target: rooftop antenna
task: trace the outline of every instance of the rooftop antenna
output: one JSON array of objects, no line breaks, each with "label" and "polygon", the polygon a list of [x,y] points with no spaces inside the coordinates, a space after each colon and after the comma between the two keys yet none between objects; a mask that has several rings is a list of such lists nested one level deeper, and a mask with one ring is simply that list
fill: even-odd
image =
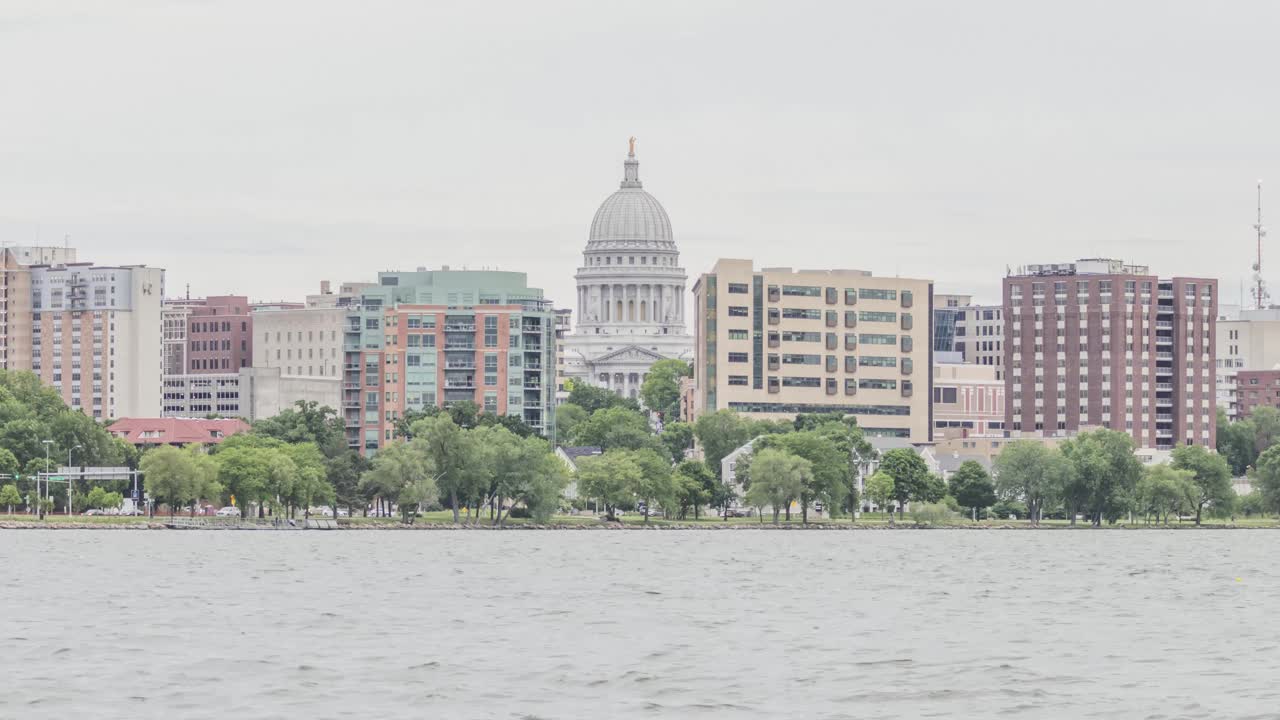
[{"label": "rooftop antenna", "polygon": [[1262,181],[1257,180],[1257,220],[1254,226],[1257,238],[1257,259],[1253,266],[1255,287],[1254,298],[1257,309],[1263,309],[1267,306],[1268,294],[1266,290],[1262,272],[1262,245],[1266,232],[1262,217],[1262,205],[1261,201]]}]

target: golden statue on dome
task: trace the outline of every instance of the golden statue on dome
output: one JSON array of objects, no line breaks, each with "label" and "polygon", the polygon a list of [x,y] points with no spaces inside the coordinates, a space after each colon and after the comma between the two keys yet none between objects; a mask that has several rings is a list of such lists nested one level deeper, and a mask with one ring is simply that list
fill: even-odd
[{"label": "golden statue on dome", "polygon": [[628,157],[635,157],[635,146],[637,139],[634,135],[629,138],[629,150]]}]

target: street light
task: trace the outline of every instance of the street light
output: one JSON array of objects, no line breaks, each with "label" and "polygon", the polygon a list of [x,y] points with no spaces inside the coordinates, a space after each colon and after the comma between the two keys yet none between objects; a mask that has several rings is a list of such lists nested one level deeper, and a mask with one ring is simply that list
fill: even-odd
[{"label": "street light", "polygon": [[75,445],[74,447],[68,449],[68,461],[67,463],[68,471],[66,480],[68,484],[67,491],[67,513],[69,519],[72,514],[72,489],[71,466],[71,459],[72,451],[76,449],[83,449],[83,445]]},{"label": "street light", "polygon": [[[46,459],[45,488],[46,495],[49,492],[49,486],[48,477],[50,469],[50,462],[49,453],[50,445],[54,442],[51,440],[44,440],[41,442],[45,445]],[[39,507],[39,519],[44,520],[44,502],[39,490],[39,480],[37,477],[37,499]]]}]

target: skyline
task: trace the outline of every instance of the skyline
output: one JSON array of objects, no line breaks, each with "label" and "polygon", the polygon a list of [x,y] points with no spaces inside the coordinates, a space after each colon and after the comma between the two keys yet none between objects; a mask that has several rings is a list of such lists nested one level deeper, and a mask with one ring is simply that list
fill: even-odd
[{"label": "skyline", "polygon": [[[1280,174],[1280,149],[1265,123],[1280,107],[1261,88],[1275,59],[1264,33],[1280,10],[1259,2],[1228,16],[1186,4],[1034,10],[999,1],[952,8],[920,2],[891,8],[653,3],[640,15],[610,7],[558,2],[545,8],[423,8],[387,1],[359,11],[329,3],[260,8],[247,3],[134,3],[107,8],[19,6],[0,11],[0,88],[18,110],[0,118],[1,240],[14,244],[70,244],[94,261],[164,267],[170,296],[239,293],[263,301],[300,299],[326,279],[337,283],[421,265],[521,270],[560,307],[573,307],[573,279],[596,207],[618,184],[628,136],[636,135],[644,186],[667,207],[690,281],[722,257],[750,257],[763,266],[843,267],[936,280],[937,289],[995,302],[1004,267],[1107,255],[1149,265],[1162,275],[1206,275],[1220,279],[1224,303],[1238,302],[1253,259],[1254,183]],[[1263,250],[1267,279],[1280,283],[1280,255]],[[74,45],[74,56],[48,51]]]}]

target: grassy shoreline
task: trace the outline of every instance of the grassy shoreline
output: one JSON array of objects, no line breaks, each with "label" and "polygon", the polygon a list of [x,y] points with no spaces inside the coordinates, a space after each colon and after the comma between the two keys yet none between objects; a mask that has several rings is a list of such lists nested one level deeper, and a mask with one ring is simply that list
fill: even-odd
[{"label": "grassy shoreline", "polygon": [[[852,522],[847,518],[813,520],[805,525],[797,515],[790,521],[760,522],[758,518],[710,518],[675,520],[653,518],[646,524],[640,516],[624,516],[619,523],[606,523],[591,515],[557,516],[542,524],[520,518],[508,519],[504,528],[495,528],[487,516],[476,519],[463,517],[459,523],[454,523],[450,512],[436,511],[420,516],[413,525],[402,525],[397,518],[341,518],[339,530],[657,530],[824,530],[829,531],[947,529],[982,530],[1049,530],[1238,529],[1280,529],[1280,518],[1238,518],[1234,521],[1211,521],[1199,527],[1190,522],[1161,525],[1138,522],[1092,528],[1086,523],[1071,524],[1064,520],[1045,520],[1036,528],[1024,520],[957,521],[942,525],[919,524],[909,516],[890,524],[886,515],[865,515]],[[0,530],[33,529],[68,529],[117,530],[164,529],[168,516],[145,517],[113,516],[48,516],[42,521],[27,515],[0,515]],[[235,529],[211,527],[210,530]]]}]

